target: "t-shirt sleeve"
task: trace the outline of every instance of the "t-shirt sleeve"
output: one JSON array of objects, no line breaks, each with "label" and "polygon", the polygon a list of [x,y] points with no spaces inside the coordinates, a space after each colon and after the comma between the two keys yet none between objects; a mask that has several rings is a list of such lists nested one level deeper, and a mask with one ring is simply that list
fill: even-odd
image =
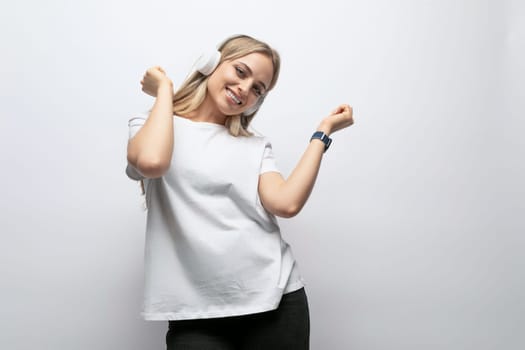
[{"label": "t-shirt sleeve", "polygon": [[[132,118],[128,121],[129,133],[129,139],[133,138],[140,129],[144,124],[146,120],[147,116],[138,116]],[[135,167],[128,163],[126,169],[126,174],[130,179],[135,180],[141,180],[145,178]]]},{"label": "t-shirt sleeve", "polygon": [[262,159],[261,163],[260,172],[258,173],[262,174],[266,172],[280,172],[277,166],[271,144],[269,141],[266,141]]}]

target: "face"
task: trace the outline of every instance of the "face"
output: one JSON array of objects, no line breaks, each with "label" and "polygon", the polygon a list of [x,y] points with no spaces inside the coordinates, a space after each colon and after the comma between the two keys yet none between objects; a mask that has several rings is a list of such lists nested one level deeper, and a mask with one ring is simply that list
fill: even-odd
[{"label": "face", "polygon": [[208,97],[213,101],[220,112],[225,115],[235,115],[240,114],[256,104],[259,98],[266,94],[272,79],[273,71],[273,65],[271,59],[266,55],[259,53],[252,53],[245,56],[229,61],[225,61],[220,64],[210,77],[208,81]]}]

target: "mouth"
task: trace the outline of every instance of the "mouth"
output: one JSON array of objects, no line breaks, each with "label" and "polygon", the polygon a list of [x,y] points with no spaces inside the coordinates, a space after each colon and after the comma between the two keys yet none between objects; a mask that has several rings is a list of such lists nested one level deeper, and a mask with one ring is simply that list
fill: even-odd
[{"label": "mouth", "polygon": [[226,89],[226,93],[237,105],[241,105],[242,104],[242,100],[235,94],[230,90],[228,89]]}]

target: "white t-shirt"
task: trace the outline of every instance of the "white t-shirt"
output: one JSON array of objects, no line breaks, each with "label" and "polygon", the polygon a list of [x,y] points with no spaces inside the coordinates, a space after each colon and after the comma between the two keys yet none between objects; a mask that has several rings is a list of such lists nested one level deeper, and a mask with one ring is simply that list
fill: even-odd
[{"label": "white t-shirt", "polygon": [[[276,218],[262,207],[258,194],[258,178],[263,172],[277,171],[270,143],[263,136],[233,137],[223,125],[205,122],[197,122],[174,115],[174,148],[170,167],[163,177],[145,180],[147,212],[145,255],[145,290],[143,316],[146,320],[172,320],[222,317],[256,313],[276,309],[283,294],[297,290],[304,285],[290,247],[282,238]],[[129,137],[133,137],[144,123],[147,115],[129,119]],[[131,179],[138,180],[145,178],[129,163],[125,172]]]}]

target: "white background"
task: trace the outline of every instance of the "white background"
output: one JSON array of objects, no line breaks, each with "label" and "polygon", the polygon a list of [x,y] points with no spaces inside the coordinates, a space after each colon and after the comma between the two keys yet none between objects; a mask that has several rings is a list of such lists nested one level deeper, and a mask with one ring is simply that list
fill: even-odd
[{"label": "white background", "polygon": [[281,220],[282,233],[293,249],[307,284],[312,326],[311,349],[524,349],[525,310],[524,253],[525,212],[524,8],[519,1],[428,0],[424,1],[369,1],[327,0],[314,2],[248,1],[101,1],[20,0],[0,4],[1,201],[0,282],[0,349],[163,349],[166,322],[144,322],[139,315],[142,299],[142,266],[145,217],[138,185],[125,177],[127,119],[151,106],[153,99],[141,93],[139,81],[146,67],[163,65],[176,85],[182,81],[199,53],[235,33],[245,33],[269,42],[282,54],[282,78],[257,115],[254,126],[272,140],[279,167],[287,176],[297,162],[318,122],[341,102],[353,105],[356,125],[333,135],[334,143],[324,158],[316,187],[304,210],[294,219]]}]

